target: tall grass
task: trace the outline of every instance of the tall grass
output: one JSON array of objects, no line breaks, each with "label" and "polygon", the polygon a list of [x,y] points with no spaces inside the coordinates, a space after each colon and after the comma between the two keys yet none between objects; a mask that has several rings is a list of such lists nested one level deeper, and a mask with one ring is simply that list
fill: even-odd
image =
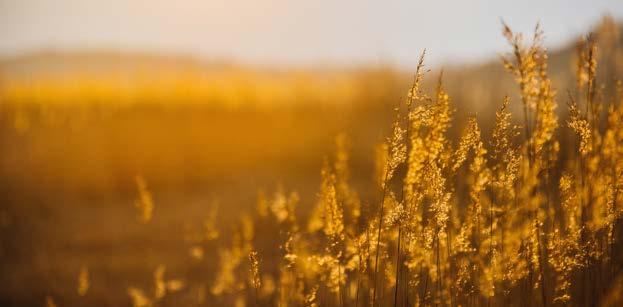
[{"label": "tall grass", "polygon": [[[165,276],[165,266],[159,266],[154,273],[153,291],[131,286],[126,291],[135,306],[163,305],[169,296],[185,288],[193,289],[197,304],[226,305],[331,306],[470,306],[499,305],[544,306],[560,304],[592,305],[605,301],[622,269],[621,245],[623,164],[623,87],[619,81],[618,91],[608,97],[597,79],[599,49],[592,36],[578,44],[577,86],[563,95],[557,93],[548,74],[548,59],[539,26],[529,42],[504,24],[503,33],[512,51],[501,58],[504,66],[515,78],[520,100],[501,97],[491,134],[485,133],[476,117],[469,117],[460,138],[449,137],[455,110],[440,73],[435,91],[426,92],[421,84],[427,75],[423,53],[405,100],[396,106],[392,133],[376,150],[374,191],[358,191],[353,185],[349,166],[349,139],[342,135],[336,137],[336,154],[326,159],[321,170],[321,182],[312,212],[303,218],[298,212],[299,195],[280,187],[272,196],[260,196],[255,211],[242,214],[226,246],[218,246],[218,268],[208,286],[195,285]],[[137,176],[139,221],[147,225],[157,212],[146,182]],[[99,286],[89,281],[89,271],[84,267],[79,274],[78,293],[82,295]],[[211,220],[206,226],[206,243],[219,236]],[[567,103],[569,120],[560,120],[557,110],[562,101]],[[521,107],[520,121],[514,120],[510,110],[514,104]],[[203,247],[195,246],[190,256],[203,259]],[[47,297],[47,304],[54,307],[54,298]],[[568,138],[573,140],[572,145],[560,145]]]},{"label": "tall grass", "polygon": [[[273,215],[255,213],[256,220],[274,221],[280,254],[258,246],[259,256],[274,257],[263,266],[262,277],[278,284],[255,295],[261,304],[324,306],[507,305],[593,304],[601,299],[622,265],[619,259],[621,214],[619,195],[623,168],[623,134],[621,97],[605,97],[598,91],[596,45],[590,36],[579,46],[578,86],[566,95],[557,95],[547,70],[547,52],[542,46],[542,33],[538,26],[530,42],[504,25],[503,32],[513,51],[502,57],[503,65],[516,79],[520,100],[501,97],[492,135],[484,135],[475,116],[470,118],[459,140],[448,138],[454,110],[440,75],[435,93],[425,93],[420,85],[425,74],[423,53],[406,100],[397,107],[393,133],[377,151],[376,198],[362,200],[349,183],[344,136],[338,138],[337,152],[332,162],[325,162],[317,204],[310,219],[300,221],[293,216],[296,201],[291,202],[280,192],[270,201]],[[564,135],[574,135],[578,142],[562,160],[559,139]],[[255,260],[251,263],[253,276],[247,278],[241,273],[239,280],[253,280],[251,284],[243,282],[240,287],[258,293]],[[556,110],[560,101],[568,101],[570,120],[561,123]],[[515,126],[509,107],[514,103],[521,104],[522,122]],[[217,294],[216,300],[227,301],[226,296],[246,296],[232,287]],[[230,257],[222,259],[224,268],[232,263],[243,268],[246,264]],[[258,232],[257,236],[272,236],[265,232]]]}]

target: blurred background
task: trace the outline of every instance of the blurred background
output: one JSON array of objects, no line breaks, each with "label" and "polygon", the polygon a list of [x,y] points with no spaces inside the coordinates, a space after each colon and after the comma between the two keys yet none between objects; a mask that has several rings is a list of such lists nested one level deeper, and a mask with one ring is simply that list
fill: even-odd
[{"label": "blurred background", "polygon": [[[575,43],[581,35],[594,31],[600,45],[600,77],[607,90],[613,90],[613,76],[623,74],[623,2],[613,0],[585,1],[309,1],[262,0],[204,1],[146,1],[0,0],[0,253],[0,306],[40,306],[50,294],[60,306],[129,306],[128,287],[151,284],[153,270],[164,262],[170,275],[207,280],[215,266],[209,250],[199,258],[193,239],[207,228],[221,229],[217,240],[228,240],[228,225],[239,218],[242,209],[254,207],[260,194],[271,194],[282,187],[300,193],[300,214],[306,214],[315,199],[323,158],[333,154],[337,134],[348,135],[353,183],[364,195],[371,192],[374,147],[388,134],[394,106],[405,97],[420,53],[426,48],[427,86],[434,86],[443,68],[445,86],[457,111],[452,133],[459,132],[468,115],[476,115],[486,134],[504,95],[517,96],[512,77],[505,72],[497,56],[510,50],[501,34],[501,19],[529,38],[537,22],[541,24],[550,53],[550,73],[560,96],[574,84]],[[147,225],[139,222],[134,204],[144,187],[154,202],[153,219]],[[75,281],[83,267],[88,267],[93,288],[79,301]]]}]

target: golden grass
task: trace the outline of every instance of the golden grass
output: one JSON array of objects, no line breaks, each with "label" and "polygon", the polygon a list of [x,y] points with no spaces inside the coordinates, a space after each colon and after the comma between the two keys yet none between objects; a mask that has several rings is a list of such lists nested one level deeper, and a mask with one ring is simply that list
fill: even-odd
[{"label": "golden grass", "polygon": [[[596,37],[589,36],[579,44],[574,87],[563,96],[555,90],[538,25],[530,42],[504,24],[503,33],[512,50],[502,57],[502,64],[516,82],[517,98],[502,95],[490,129],[483,129],[482,117],[468,116],[462,125],[441,73],[432,92],[423,84],[427,74],[422,53],[411,87],[394,110],[394,119],[386,140],[375,147],[375,158],[368,172],[352,173],[351,164],[362,160],[361,148],[342,133],[335,138],[335,154],[322,160],[317,194],[289,190],[290,181],[278,186],[273,193],[259,192],[254,210],[246,211],[232,205],[240,192],[235,190],[218,204],[213,204],[185,226],[183,239],[171,227],[159,229],[179,208],[179,203],[164,209],[149,179],[160,180],[155,186],[167,186],[167,172],[157,170],[162,162],[155,158],[148,165],[127,170],[147,170],[149,174],[119,176],[133,178],[135,201],[127,203],[129,217],[116,224],[124,235],[145,232],[133,238],[150,238],[152,244],[130,243],[144,250],[144,258],[128,256],[127,263],[110,263],[111,267],[123,266],[137,269],[135,274],[102,278],[107,272],[82,261],[69,293],[50,288],[39,302],[48,306],[64,306],[63,301],[115,304],[105,298],[121,296],[134,307],[161,306],[479,306],[618,305],[621,301],[623,207],[621,197],[623,181],[623,85],[619,81],[615,91],[609,91],[611,81],[598,79],[600,50]],[[183,155],[166,169],[174,169],[194,154],[202,161],[214,159],[223,166],[211,175],[223,182],[231,154],[243,157],[250,151],[260,151],[259,159],[244,162],[252,166],[271,159],[281,162],[276,152],[306,150],[308,156],[317,153],[305,142],[316,142],[335,130],[298,130],[254,140],[259,125],[247,123],[233,131],[209,131],[190,136],[236,136],[248,137],[231,148],[211,148],[212,142],[201,143],[204,147],[179,146],[170,149],[170,156]],[[46,91],[32,91],[11,83],[2,98],[15,102],[43,99],[22,94],[31,93],[64,101],[63,95]],[[38,123],[27,117],[19,118],[20,107],[15,108],[14,128],[27,138]],[[113,147],[144,146],[145,153],[155,152],[157,140],[144,142],[140,139]],[[176,92],[171,96],[191,101],[205,99],[207,93],[185,89],[186,97]],[[176,236],[174,262],[165,254],[164,236]],[[338,97],[353,101],[350,85],[338,83]],[[125,293],[110,293],[105,282],[120,284]],[[284,131],[293,126],[270,123],[289,115],[262,121]],[[135,125],[102,127],[122,133]],[[72,185],[88,176],[87,172],[65,181]],[[192,122],[178,121],[195,131],[203,126]],[[161,123],[154,122],[142,132],[147,135]],[[201,155],[206,148],[222,152],[208,156]],[[556,109],[566,101],[568,116]],[[49,154],[45,149],[34,148],[31,153]],[[268,101],[270,93],[251,100]],[[463,128],[459,136],[451,132],[452,127]],[[512,110],[520,110],[520,120],[514,119]],[[336,114],[326,125],[341,121]],[[107,95],[104,99],[131,99]],[[127,152],[114,156],[123,161]],[[53,173],[59,165],[47,165]],[[21,174],[17,166],[9,174]],[[288,93],[283,101],[296,99]],[[221,221],[225,211],[231,219]],[[166,137],[165,131],[153,138]],[[274,87],[260,86],[270,92]]]},{"label": "golden grass", "polygon": [[[325,161],[321,171],[321,183],[315,208],[307,221],[297,219],[294,208],[298,200],[289,198],[280,190],[271,201],[262,199],[254,216],[256,225],[275,224],[252,235],[236,234],[231,248],[224,248],[213,300],[220,303],[247,301],[251,304],[308,306],[467,305],[540,305],[565,304],[582,305],[598,302],[621,267],[618,257],[622,211],[619,192],[623,167],[619,154],[623,152],[623,127],[618,119],[622,111],[621,96],[608,98],[596,93],[596,45],[591,37],[580,48],[577,88],[566,98],[557,97],[547,72],[547,53],[543,47],[539,27],[529,45],[505,24],[504,33],[513,51],[502,59],[505,67],[517,80],[523,117],[522,127],[514,125],[509,111],[510,99],[504,98],[497,115],[491,137],[485,137],[475,117],[470,117],[457,145],[447,136],[454,112],[440,76],[435,95],[426,94],[420,86],[424,73],[423,54],[406,101],[398,107],[391,137],[377,151],[376,196],[364,201],[349,184],[348,156],[343,135],[337,139],[337,152],[332,162]],[[564,160],[560,159],[559,137],[564,134],[576,135],[577,140]],[[555,110],[560,99],[569,99],[569,121],[561,125]],[[258,274],[278,285],[262,292]],[[272,237],[270,246],[257,245],[267,236]],[[267,260],[259,273],[257,256]],[[242,258],[250,253],[250,263]],[[279,254],[270,250],[280,246]],[[273,215],[265,214],[267,205]]]}]

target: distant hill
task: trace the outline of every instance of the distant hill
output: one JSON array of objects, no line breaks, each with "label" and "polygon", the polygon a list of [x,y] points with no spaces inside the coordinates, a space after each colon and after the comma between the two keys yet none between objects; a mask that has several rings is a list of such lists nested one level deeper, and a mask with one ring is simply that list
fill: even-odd
[{"label": "distant hill", "polygon": [[[241,106],[250,105],[267,107],[300,105],[301,103],[358,105],[383,102],[383,106],[395,103],[408,88],[412,72],[390,67],[370,67],[354,68],[322,67],[313,69],[261,68],[244,66],[225,61],[206,61],[188,56],[148,54],[142,53],[123,53],[112,51],[83,51],[79,52],[39,52],[17,57],[0,59],[0,97],[7,102],[78,104],[94,102],[119,104],[144,103],[204,104],[209,105]],[[512,78],[503,68],[497,58],[485,63],[444,67],[444,82],[447,90],[460,111],[465,114],[484,113],[485,117],[492,115],[492,104],[497,105],[505,95],[515,96],[517,91]],[[606,88],[612,91],[614,76],[621,76],[623,71],[623,27],[607,16],[592,31],[598,38],[600,45],[599,80],[607,83]],[[549,67],[551,77],[560,95],[573,88],[574,80],[575,44],[571,43],[564,47],[550,52]],[[429,67],[433,70],[427,77],[429,84],[435,83],[440,67]]]}]

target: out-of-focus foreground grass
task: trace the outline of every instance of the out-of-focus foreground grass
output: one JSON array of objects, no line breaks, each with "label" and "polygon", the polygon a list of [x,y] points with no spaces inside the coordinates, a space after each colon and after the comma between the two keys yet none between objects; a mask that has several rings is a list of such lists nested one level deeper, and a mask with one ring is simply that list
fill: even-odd
[{"label": "out-of-focus foreground grass", "polygon": [[[296,71],[253,70],[215,64],[205,64],[180,58],[95,53],[91,54],[45,54],[4,61],[0,69],[0,134],[1,228],[2,285],[0,301],[10,305],[41,304],[47,295],[53,295],[59,305],[74,305],[78,302],[99,305],[121,305],[130,303],[126,288],[150,282],[154,268],[166,262],[168,271],[206,281],[215,271],[215,264],[188,263],[192,238],[202,231],[204,221],[218,209],[218,226],[224,241],[228,238],[228,225],[239,218],[239,211],[253,206],[261,189],[271,194],[280,184],[295,188],[306,199],[313,200],[324,155],[331,153],[336,135],[347,130],[358,153],[354,158],[364,183],[371,175],[370,161],[374,143],[381,140],[391,116],[391,110],[408,81],[406,75],[384,68],[342,70]],[[155,204],[153,221],[146,225],[137,222],[134,203],[137,197],[136,176],[144,180]],[[75,291],[76,277],[81,267],[89,266],[92,283],[97,285],[79,302]]]}]

